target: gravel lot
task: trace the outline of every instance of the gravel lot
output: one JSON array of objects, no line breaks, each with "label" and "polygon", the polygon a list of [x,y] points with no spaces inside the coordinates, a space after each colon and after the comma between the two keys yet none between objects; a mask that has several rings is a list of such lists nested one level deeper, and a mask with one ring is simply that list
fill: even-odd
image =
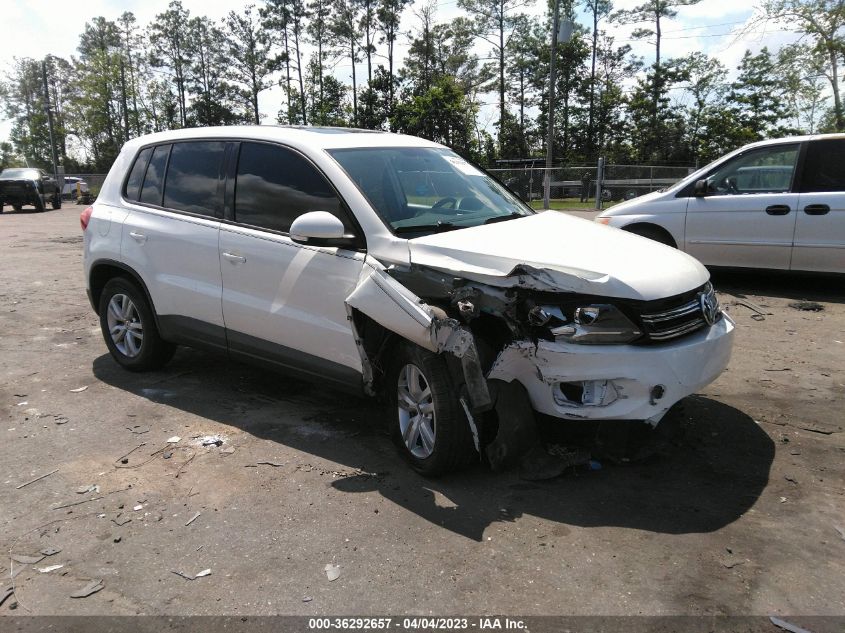
[{"label": "gravel lot", "polygon": [[[481,467],[436,481],[419,478],[404,465],[380,426],[377,405],[183,347],[165,371],[139,375],[123,371],[110,359],[84,292],[78,206],[40,214],[7,210],[0,217],[0,414],[5,419],[0,429],[0,593],[12,584],[10,554],[33,556],[47,547],[62,550],[24,568],[14,580],[16,595],[0,607],[2,614],[443,614],[492,613],[542,614],[845,615],[845,406],[845,286],[841,279],[716,275],[720,298],[737,321],[736,347],[730,369],[704,392],[686,400],[687,437],[659,460],[567,475],[541,484],[521,481],[515,471],[496,475]],[[807,312],[788,307],[796,298],[820,301],[823,312]],[[84,599],[69,598],[95,577],[105,588]],[[738,297],[771,313],[758,321]],[[223,445],[201,446],[201,437],[219,434]],[[339,578],[329,582],[325,567],[339,565]]]}]

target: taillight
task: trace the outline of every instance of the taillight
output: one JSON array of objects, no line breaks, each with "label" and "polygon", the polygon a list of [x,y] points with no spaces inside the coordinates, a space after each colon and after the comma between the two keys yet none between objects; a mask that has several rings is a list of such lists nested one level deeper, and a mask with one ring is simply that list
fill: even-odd
[{"label": "taillight", "polygon": [[93,212],[93,207],[89,205],[80,215],[80,222],[82,230],[84,231],[86,230]]}]

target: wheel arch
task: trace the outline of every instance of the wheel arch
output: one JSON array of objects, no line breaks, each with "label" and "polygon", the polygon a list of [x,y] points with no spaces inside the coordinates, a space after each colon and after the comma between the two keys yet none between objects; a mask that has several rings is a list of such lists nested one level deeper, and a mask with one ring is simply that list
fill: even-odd
[{"label": "wheel arch", "polygon": [[644,221],[639,221],[620,227],[623,230],[642,236],[648,237],[647,233],[651,233],[663,237],[671,247],[678,248],[678,241],[670,231],[661,225],[652,222]]},{"label": "wheel arch", "polygon": [[103,289],[110,280],[117,277],[127,278],[136,284],[143,292],[158,327],[158,315],[147,285],[136,271],[125,264],[112,260],[103,259],[93,262],[89,274],[89,296],[92,307],[99,314],[99,304]]}]

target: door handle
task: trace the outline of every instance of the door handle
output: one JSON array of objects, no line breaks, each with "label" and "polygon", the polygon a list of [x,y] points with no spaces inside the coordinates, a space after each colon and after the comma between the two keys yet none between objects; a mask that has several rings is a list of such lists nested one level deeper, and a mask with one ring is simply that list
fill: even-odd
[{"label": "door handle", "polygon": [[785,215],[789,213],[792,209],[787,205],[772,205],[765,209],[766,213],[770,215]]},{"label": "door handle", "polygon": [[245,263],[246,259],[245,257],[233,253],[227,252],[223,252],[223,256],[229,261],[233,264],[238,264]]},{"label": "door handle", "polygon": [[824,215],[829,213],[830,209],[829,205],[823,204],[812,204],[804,207],[804,212],[808,215]]},{"label": "door handle", "polygon": [[141,233],[135,232],[130,232],[129,235],[137,242],[141,244],[143,244],[146,240],[147,239],[145,235]]}]

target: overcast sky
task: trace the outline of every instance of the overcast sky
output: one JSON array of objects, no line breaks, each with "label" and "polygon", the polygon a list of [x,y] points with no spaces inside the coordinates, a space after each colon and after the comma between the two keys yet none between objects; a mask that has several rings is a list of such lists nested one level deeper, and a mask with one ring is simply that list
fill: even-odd
[{"label": "overcast sky", "polygon": [[[63,0],[3,0],[3,38],[0,50],[0,73],[7,74],[15,57],[43,58],[47,53],[67,58],[75,54],[79,36],[86,22],[98,15],[114,20],[124,11],[133,11],[142,27],[166,9],[169,0],[90,0],[70,6]],[[767,45],[773,50],[796,36],[778,29],[783,27],[772,26],[738,36],[752,16],[754,3],[748,0],[702,0],[699,4],[680,8],[677,17],[663,24],[662,55],[664,59],[700,50],[715,57],[733,70],[748,47],[755,51]],[[194,15],[206,15],[215,21],[220,20],[229,10],[243,5],[221,0],[183,0],[183,5]],[[635,53],[644,57],[647,64],[653,61],[654,47],[645,42],[630,41],[631,26],[604,25],[605,29],[616,38],[617,44],[631,43]],[[266,122],[274,122],[281,103],[280,89],[265,91],[260,97],[260,108]],[[447,21],[461,14],[456,0],[439,0],[436,18],[438,22]],[[416,0],[403,14],[402,27],[403,35],[415,29],[418,22],[412,11],[422,3]],[[351,65],[341,63],[333,71],[339,78],[351,84]],[[481,123],[489,127],[496,119],[495,108],[485,107],[481,114]],[[643,0],[614,0],[615,9],[626,8],[640,4]],[[0,121],[0,140],[7,140],[10,128],[9,121]],[[524,10],[534,14],[542,12],[545,2],[538,0]],[[396,52],[401,57],[406,53],[408,36],[402,35]],[[358,78],[365,76],[365,65],[358,67]],[[478,49],[481,56],[486,55],[482,41]],[[580,21],[587,23],[582,14]]]}]

